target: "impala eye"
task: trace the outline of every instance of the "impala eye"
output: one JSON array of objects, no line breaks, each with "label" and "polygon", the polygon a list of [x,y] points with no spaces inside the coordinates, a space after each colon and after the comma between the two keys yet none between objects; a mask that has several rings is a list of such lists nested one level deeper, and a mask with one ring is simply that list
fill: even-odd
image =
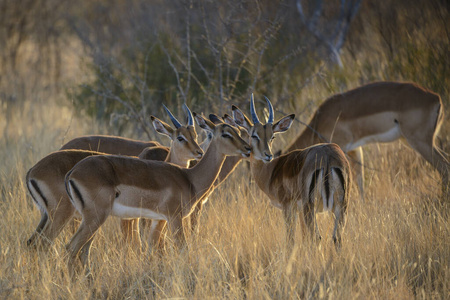
[{"label": "impala eye", "polygon": [[177,140],[181,142],[185,141],[185,139],[181,136],[179,136],[178,135]]},{"label": "impala eye", "polygon": [[259,140],[259,137],[255,135],[252,135],[252,138],[258,140]]},{"label": "impala eye", "polygon": [[223,133],[222,136],[224,138],[232,138],[232,136],[231,135],[227,133]]}]

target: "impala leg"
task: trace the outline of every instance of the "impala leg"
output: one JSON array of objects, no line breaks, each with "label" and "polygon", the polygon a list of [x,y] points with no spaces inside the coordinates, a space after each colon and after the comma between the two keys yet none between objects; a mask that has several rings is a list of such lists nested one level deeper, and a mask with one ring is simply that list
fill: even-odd
[{"label": "impala leg", "polygon": [[353,177],[357,179],[356,180],[358,185],[360,196],[362,201],[364,201],[364,169],[363,165],[364,161],[363,156],[363,152],[361,147],[358,148],[347,153],[353,174]]},{"label": "impala leg", "polygon": [[181,248],[188,244],[187,243],[183,228],[182,222],[182,218],[181,214],[176,214],[176,215],[170,218],[169,219],[168,223],[169,227],[169,229],[174,239],[175,243],[178,248]]},{"label": "impala leg", "polygon": [[296,216],[297,211],[296,210],[294,205],[287,204],[283,209],[283,214],[286,226],[287,234],[287,241],[290,246],[294,246]]},{"label": "impala leg", "polygon": [[27,246],[36,246],[36,241],[39,237],[48,220],[48,216],[46,211],[42,210],[41,211],[41,219],[36,229],[31,236],[27,241]]},{"label": "impala leg", "polygon": [[346,211],[345,207],[340,207],[342,206],[337,205],[334,211],[335,219],[335,224],[333,234],[333,240],[335,244],[336,248],[340,249],[341,241],[341,236],[342,232],[345,222],[345,215]]},{"label": "impala leg", "polygon": [[[84,267],[88,261],[89,253],[90,246],[96,233],[100,227],[105,221],[108,215],[104,215],[102,216],[98,216],[91,218],[84,216],[80,226],[75,234],[69,243],[66,248],[69,253],[69,259],[68,264],[69,272],[72,278],[77,275],[80,271],[80,267]],[[77,260],[81,260],[78,262]]]},{"label": "impala leg", "polygon": [[316,238],[317,240],[321,240],[321,236],[320,236],[315,217],[315,213],[314,204],[313,202],[307,202],[303,207],[303,213],[304,221],[306,226],[305,230],[306,229],[308,233],[312,238]]},{"label": "impala leg", "polygon": [[191,232],[192,233],[198,235],[199,233],[199,224],[202,208],[203,204],[202,201],[198,201],[200,202],[195,206],[194,210],[189,217],[190,218]]},{"label": "impala leg", "polygon": [[73,220],[73,217],[75,213],[75,209],[66,195],[65,197],[62,197],[60,201],[56,207],[50,210],[51,215],[45,227],[42,232],[42,237],[46,239],[49,242],[53,242],[55,239],[61,232],[68,222]]},{"label": "impala leg", "polygon": [[121,219],[121,224],[120,222],[121,229],[123,236],[125,242],[130,245],[137,249],[140,249],[141,245],[140,232],[139,223],[139,219],[137,218],[135,219]]},{"label": "impala leg", "polygon": [[151,252],[161,252],[164,248],[164,236],[163,231],[165,227],[167,222],[163,220],[152,220],[151,224],[149,241],[151,249]]},{"label": "impala leg", "polygon": [[449,188],[450,180],[449,176],[450,168],[450,164],[448,160],[444,156],[440,150],[438,149],[430,142],[412,139],[407,139],[408,143],[428,161],[439,173],[441,177],[442,183],[442,194],[444,198],[448,200],[450,191]]}]

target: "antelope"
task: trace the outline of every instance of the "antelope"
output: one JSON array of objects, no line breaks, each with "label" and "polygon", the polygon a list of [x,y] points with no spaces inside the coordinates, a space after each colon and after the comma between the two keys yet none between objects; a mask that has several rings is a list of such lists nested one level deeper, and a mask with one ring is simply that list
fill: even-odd
[{"label": "antelope", "polygon": [[[101,152],[82,150],[60,150],[45,157],[29,170],[26,177],[27,187],[35,203],[41,211],[41,220],[33,234],[28,241],[27,245],[35,245],[37,238],[51,243],[59,234],[68,222],[74,216],[75,210],[68,197],[64,182],[65,175],[80,161],[88,156],[107,155]],[[188,116],[188,125],[182,125],[164,105],[164,107],[176,129],[172,129],[169,125],[155,117],[151,116],[152,123],[156,131],[167,136],[172,139],[172,146],[169,151],[167,147],[149,147],[144,149],[138,157],[141,159],[165,160],[186,168],[189,160],[202,158],[203,152],[197,143],[197,135],[194,127],[192,114],[187,106],[184,106]],[[122,220],[121,225],[125,240],[140,245],[139,228],[137,220]]]},{"label": "antelope", "polygon": [[[191,214],[189,218],[190,220],[191,232],[198,234],[199,230],[199,222],[203,205],[209,200],[209,196],[213,191],[216,188],[231,174],[240,162],[243,156],[227,156],[223,164],[219,174],[217,178],[209,192],[205,194],[201,201],[199,201],[194,210]],[[223,118],[224,122],[233,126],[239,129],[240,136],[245,140],[248,140],[248,134],[246,130],[242,127],[235,123],[231,116],[226,114]],[[202,116],[198,115],[194,112],[194,117],[199,125],[200,127],[203,122],[208,122]],[[210,121],[218,123],[222,122],[218,116],[214,114],[209,114]],[[206,147],[202,149],[206,150],[212,137],[209,136],[206,141],[201,144]]]},{"label": "antelope", "polygon": [[[276,134],[287,131],[290,127],[295,116],[294,114],[284,116],[278,121],[274,123],[273,107],[270,100],[266,98],[269,109],[269,116],[266,125],[260,122],[256,113],[252,94],[250,106],[252,121],[250,121],[240,109],[235,106],[232,107],[235,122],[247,129],[251,140],[250,143],[253,149],[250,161],[252,174],[258,186],[270,199],[272,205],[282,210],[287,227],[288,242],[292,243],[294,238],[294,223],[297,210],[303,214],[303,231],[305,235],[306,230],[320,238],[315,218],[315,213],[329,211],[333,212],[335,216],[335,224],[333,232],[333,239],[336,246],[340,246],[341,236],[341,229],[343,225],[348,202],[349,186],[351,179],[349,164],[343,152],[337,144],[320,144],[301,150],[292,151],[273,159],[271,149],[273,140]],[[321,199],[316,200],[316,193]]]},{"label": "antelope", "polygon": [[129,156],[137,156],[146,148],[153,147],[157,147],[161,146],[158,142],[154,141],[150,141],[146,142],[115,136],[101,135],[90,135],[86,136],[82,136],[71,140],[62,146],[59,150],[67,150],[71,149],[88,150],[110,154],[124,155]]},{"label": "antelope", "polygon": [[[214,135],[203,158],[194,167],[187,169],[166,162],[146,161],[128,157],[110,155],[89,157],[79,162],[66,176],[65,182],[67,191],[74,206],[82,216],[82,221],[77,231],[67,246],[69,257],[68,263],[70,272],[74,276],[79,260],[84,267],[88,260],[90,247],[96,232],[110,215],[117,216],[121,218],[146,218],[167,221],[169,229],[178,248],[186,246],[186,241],[181,220],[190,215],[194,208],[202,198],[211,188],[218,175],[227,155],[237,155],[250,156],[251,150],[249,144],[240,137],[237,129],[225,123],[214,124],[206,121],[199,125]],[[152,230],[152,242],[159,241],[159,230]]]},{"label": "antelope", "polygon": [[331,141],[339,145],[348,156],[357,181],[361,197],[364,200],[364,175],[362,146],[372,143],[387,143],[403,138],[411,148],[417,152],[439,172],[442,180],[442,190],[444,197],[449,191],[449,162],[442,151],[436,145],[435,140],[443,121],[444,115],[442,101],[438,95],[413,83],[387,82],[374,82],[330,97],[321,104],[304,130],[292,143],[286,151],[303,148],[316,143]]}]

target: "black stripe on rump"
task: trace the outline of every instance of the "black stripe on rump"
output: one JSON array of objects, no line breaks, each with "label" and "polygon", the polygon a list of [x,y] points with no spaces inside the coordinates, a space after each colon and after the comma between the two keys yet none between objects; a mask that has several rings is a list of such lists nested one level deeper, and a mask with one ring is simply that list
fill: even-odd
[{"label": "black stripe on rump", "polygon": [[[43,194],[38,185],[36,181],[32,179],[30,182],[33,187],[39,195],[43,200],[46,208],[48,207],[48,202],[46,198]],[[33,199],[37,204],[39,207],[39,204],[35,198],[32,192],[31,193],[31,189],[29,189]]]},{"label": "black stripe on rump", "polygon": [[[78,189],[73,181],[74,180],[69,180],[69,184],[75,193],[77,197],[81,203],[82,208],[84,209],[85,205],[84,201],[80,192],[79,189]],[[73,202],[73,199],[72,200]]]},{"label": "black stripe on rump", "polygon": [[345,180],[344,175],[341,169],[339,168],[333,168],[336,172],[339,178],[339,180],[341,184],[342,188],[344,192],[344,199],[346,194],[346,192],[347,194]]},{"label": "black stripe on rump", "polygon": [[317,184],[317,180],[319,175],[321,171],[321,169],[316,169],[314,172],[309,189],[309,199],[308,199],[310,203],[313,203],[314,198],[313,200],[311,197],[315,189]]}]

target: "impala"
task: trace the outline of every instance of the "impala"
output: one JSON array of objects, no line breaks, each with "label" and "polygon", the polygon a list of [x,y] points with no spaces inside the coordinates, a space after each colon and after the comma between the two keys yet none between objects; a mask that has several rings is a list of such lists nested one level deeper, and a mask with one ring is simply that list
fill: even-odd
[{"label": "impala", "polygon": [[[210,131],[214,135],[204,157],[192,168],[188,169],[164,162],[146,161],[128,157],[118,156],[102,156],[88,157],[77,164],[66,176],[66,188],[73,204],[82,216],[82,221],[78,230],[71,240],[67,247],[69,254],[69,269],[73,276],[78,258],[84,266],[88,260],[90,246],[98,229],[110,215],[126,218],[146,218],[167,221],[169,229],[178,246],[185,245],[186,241],[183,230],[182,219],[190,215],[193,209],[212,186],[218,175],[227,155],[239,155],[250,156],[251,147],[239,135],[237,129],[227,124],[221,123],[216,125],[211,122],[202,122],[201,127]],[[159,241],[159,231],[153,230],[152,242]]]},{"label": "impala", "polygon": [[412,83],[384,82],[376,82],[330,97],[322,103],[313,116],[306,128],[287,149],[287,151],[304,148],[313,144],[331,141],[339,145],[348,156],[356,177],[362,199],[364,194],[363,185],[363,155],[361,147],[370,143],[385,143],[404,138],[409,146],[423,156],[439,173],[442,179],[442,190],[444,195],[448,194],[449,184],[449,163],[435,143],[436,136],[443,121],[443,108],[441,100],[438,95]]},{"label": "impala", "polygon": [[[216,188],[231,174],[240,162],[243,156],[227,156],[223,164],[219,174],[217,178],[209,192],[204,195],[201,201],[199,201],[194,210],[189,217],[190,221],[191,231],[198,234],[199,228],[199,222],[203,205],[208,201],[210,195],[213,191]],[[228,115],[224,115],[223,121],[239,129],[240,136],[245,140],[248,140],[248,134],[246,130],[242,127],[235,123],[233,119]],[[202,123],[209,122],[201,116],[194,113],[194,117],[199,125],[200,127]],[[218,116],[214,114],[210,114],[210,121],[218,123],[222,122]],[[206,142],[201,144],[207,146],[202,149],[206,149],[212,139],[209,137]]]},{"label": "impala", "polygon": [[76,149],[81,150],[88,150],[111,154],[125,155],[130,156],[137,156],[146,148],[150,147],[161,146],[158,142],[154,141],[150,141],[146,142],[115,136],[101,135],[89,135],[87,136],[82,136],[71,140],[62,146],[60,150]]},{"label": "impala", "polygon": [[350,177],[349,163],[341,149],[335,144],[320,144],[301,150],[292,151],[273,159],[271,145],[275,134],[284,132],[290,128],[295,115],[288,115],[274,123],[272,103],[266,98],[269,109],[269,116],[266,125],[260,122],[256,113],[252,94],[250,106],[252,121],[247,118],[244,113],[235,106],[232,106],[234,121],[248,130],[251,139],[250,143],[253,149],[253,153],[250,159],[252,174],[258,186],[270,198],[272,205],[283,210],[288,232],[288,240],[293,243],[295,218],[297,210],[302,213],[304,222],[303,230],[308,229],[311,234],[315,232],[320,239],[315,218],[315,213],[329,211],[333,212],[335,216],[335,224],[333,234],[333,239],[336,245],[340,244],[342,229],[348,201]]},{"label": "impala", "polygon": [[[27,245],[35,245],[37,238],[51,243],[58,235],[67,223],[73,217],[75,210],[68,197],[65,187],[64,180],[66,173],[72,169],[76,163],[89,156],[105,155],[105,153],[81,150],[60,150],[45,157],[28,171],[26,179],[27,186],[32,197],[41,212],[41,220],[33,234],[28,241]],[[170,151],[165,147],[153,147],[145,148],[139,156],[140,159],[155,160],[165,160],[186,167],[189,160],[202,158],[203,151],[199,148],[192,115],[189,109],[185,106],[188,117],[188,124],[184,126],[175,118],[169,110],[165,108],[176,129],[172,129],[168,124],[152,116],[152,123],[157,132],[169,136],[173,141]],[[121,224],[125,239],[140,245],[139,228],[137,220],[123,220]]]}]

